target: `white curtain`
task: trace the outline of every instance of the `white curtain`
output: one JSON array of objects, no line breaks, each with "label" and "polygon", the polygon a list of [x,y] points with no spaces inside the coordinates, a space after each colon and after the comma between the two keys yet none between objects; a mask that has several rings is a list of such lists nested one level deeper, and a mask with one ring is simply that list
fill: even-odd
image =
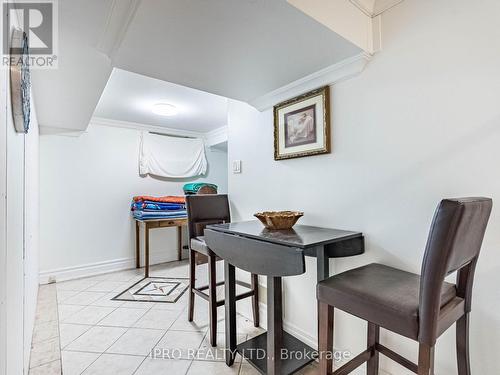
[{"label": "white curtain", "polygon": [[142,132],[139,159],[139,171],[140,175],[146,175],[148,174],[161,177],[176,178],[184,178],[197,176],[205,174],[207,170],[207,163],[204,143],[202,139],[183,138],[152,134],[147,132]]}]

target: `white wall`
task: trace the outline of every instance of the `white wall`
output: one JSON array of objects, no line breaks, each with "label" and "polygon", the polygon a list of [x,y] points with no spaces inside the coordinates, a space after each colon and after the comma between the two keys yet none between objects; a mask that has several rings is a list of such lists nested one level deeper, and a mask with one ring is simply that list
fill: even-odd
[{"label": "white wall", "polygon": [[24,353],[25,369],[27,369],[29,362],[29,358],[36,311],[39,282],[39,260],[40,250],[39,246],[40,224],[40,205],[39,164],[40,160],[39,155],[39,128],[35,110],[32,107],[31,128],[27,136],[25,136],[24,173],[24,323]]},{"label": "white wall", "polygon": [[[476,374],[498,374],[500,370],[496,357],[500,351],[500,258],[498,250],[500,246],[500,178],[497,172],[500,158],[500,32],[498,25],[500,2],[493,0],[477,2],[466,0],[407,0],[383,15],[384,47],[359,77],[334,85],[332,97],[333,154],[278,162],[273,160],[273,120],[271,111],[260,113],[242,103],[231,102],[229,110],[229,160],[241,159],[243,174],[229,175],[229,191],[235,219],[251,219],[253,213],[265,209],[294,209],[306,211],[301,223],[363,231],[366,237],[366,255],[331,262],[333,273],[376,261],[419,273],[433,211],[441,198],[480,195],[493,197],[494,207],[476,273],[471,330],[472,369]],[[286,308],[285,323],[312,340],[316,338],[315,261],[307,258],[307,273],[301,276],[285,279]],[[337,313],[335,346],[358,354],[366,344],[365,325],[358,319]],[[453,328],[439,340],[436,353],[436,374],[456,374]],[[383,332],[381,341],[416,361],[416,345],[408,340]],[[382,367],[394,374],[407,374],[400,367],[382,358]]]},{"label": "white wall", "polygon": [[28,135],[15,133],[11,111],[10,91],[7,68],[0,70],[0,95],[2,109],[0,117],[0,188],[1,194],[0,211],[1,215],[0,226],[0,300],[0,375],[12,375],[27,373],[35,315],[38,286],[38,221],[39,215],[38,186],[38,125],[34,107],[30,108],[32,115],[30,131]]},{"label": "white wall", "polygon": [[[182,195],[182,185],[193,180],[162,180],[149,177],[140,177],[138,173],[138,159],[140,130],[91,125],[87,132],[78,137],[71,137],[56,135],[45,135],[41,137],[41,269],[42,283],[49,275],[57,275],[58,280],[117,267],[128,268],[135,265],[135,231],[130,212],[130,201],[134,195]],[[151,264],[176,259],[176,228],[151,230]],[[227,192],[227,153],[216,150],[208,150],[207,155],[209,166],[208,175],[196,181],[209,181],[218,185],[221,193]]]}]

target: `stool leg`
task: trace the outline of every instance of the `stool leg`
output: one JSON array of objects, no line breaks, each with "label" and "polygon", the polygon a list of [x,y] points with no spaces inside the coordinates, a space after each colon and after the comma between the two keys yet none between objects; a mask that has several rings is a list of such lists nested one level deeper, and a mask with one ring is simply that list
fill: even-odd
[{"label": "stool leg", "polygon": [[209,289],[209,311],[210,333],[210,340],[211,346],[215,347],[217,344],[217,305],[216,274],[216,257],[213,255],[208,255],[208,267]]},{"label": "stool leg", "polygon": [[434,346],[429,345],[420,343],[419,346],[418,370],[418,375],[434,375]]},{"label": "stool leg", "polygon": [[372,323],[368,321],[368,329],[367,348],[372,350],[372,357],[368,360],[367,365],[367,375],[378,375],[379,363],[379,354],[374,345],[379,342],[379,338],[380,330],[379,326]]},{"label": "stool leg", "polygon": [[135,221],[135,227],[136,239],[135,237],[136,243],[135,242],[136,251],[136,268],[140,268],[140,229],[139,222],[137,221]]},{"label": "stool leg", "polygon": [[319,364],[319,375],[329,375],[333,370],[333,352],[332,354],[333,346],[334,324],[334,308],[323,302],[319,302],[318,305],[319,313],[318,311],[319,319],[319,342],[318,346],[320,355]]},{"label": "stool leg", "polygon": [[456,349],[457,353],[458,375],[470,375],[471,373],[470,365],[469,348],[469,313],[467,313],[458,320],[456,324]]},{"label": "stool leg", "polygon": [[178,250],[177,260],[180,261],[182,260],[182,226],[177,226],[177,252]]},{"label": "stool leg", "polygon": [[259,328],[260,324],[259,311],[259,292],[258,279],[258,275],[252,273],[251,278],[251,284],[252,290],[254,293],[252,297],[252,304],[253,314],[254,326]]},{"label": "stool leg", "polygon": [[196,275],[195,274],[196,270],[195,255],[196,257],[195,251],[189,249],[189,287],[188,310],[188,321],[191,322],[193,321],[194,309],[194,303],[195,295],[193,289],[195,286]]},{"label": "stool leg", "polygon": [[225,260],[224,261],[225,293],[225,358],[226,366],[232,366],[235,360],[237,340],[236,319],[236,290],[235,267]]},{"label": "stool leg", "polygon": [[149,266],[150,258],[150,254],[149,250],[150,238],[149,239],[150,229],[148,223],[146,223],[145,226],[145,277],[148,278],[149,276],[149,270],[150,264]]}]

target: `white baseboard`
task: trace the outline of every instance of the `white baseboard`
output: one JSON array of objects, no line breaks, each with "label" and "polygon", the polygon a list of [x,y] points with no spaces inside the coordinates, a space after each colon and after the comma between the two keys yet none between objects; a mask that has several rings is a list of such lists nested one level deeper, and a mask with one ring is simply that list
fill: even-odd
[{"label": "white baseboard", "polygon": [[93,276],[110,272],[130,269],[135,267],[135,258],[124,258],[122,259],[117,259],[78,266],[68,267],[43,271],[40,272],[39,282],[43,285],[54,281],[58,282],[70,280],[84,277]]},{"label": "white baseboard", "polygon": [[[49,282],[57,282],[66,281],[86,277],[96,276],[102,274],[135,268],[136,264],[135,258],[123,258],[113,260],[86,264],[79,266],[66,267],[62,268],[42,271],[40,271],[39,278],[40,285],[48,284]],[[178,259],[171,259],[167,256],[168,252],[164,251],[158,251],[150,253],[150,265],[154,265],[177,260]],[[141,267],[143,267],[144,259],[143,253],[141,251]],[[183,249],[183,259],[187,259],[187,251]]]}]

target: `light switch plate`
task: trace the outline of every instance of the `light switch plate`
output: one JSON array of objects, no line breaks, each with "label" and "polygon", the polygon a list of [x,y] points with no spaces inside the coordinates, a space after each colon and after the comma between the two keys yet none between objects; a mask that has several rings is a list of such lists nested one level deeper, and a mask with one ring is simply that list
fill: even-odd
[{"label": "light switch plate", "polygon": [[241,173],[241,160],[234,160],[232,164],[232,168],[233,174],[237,174]]}]

